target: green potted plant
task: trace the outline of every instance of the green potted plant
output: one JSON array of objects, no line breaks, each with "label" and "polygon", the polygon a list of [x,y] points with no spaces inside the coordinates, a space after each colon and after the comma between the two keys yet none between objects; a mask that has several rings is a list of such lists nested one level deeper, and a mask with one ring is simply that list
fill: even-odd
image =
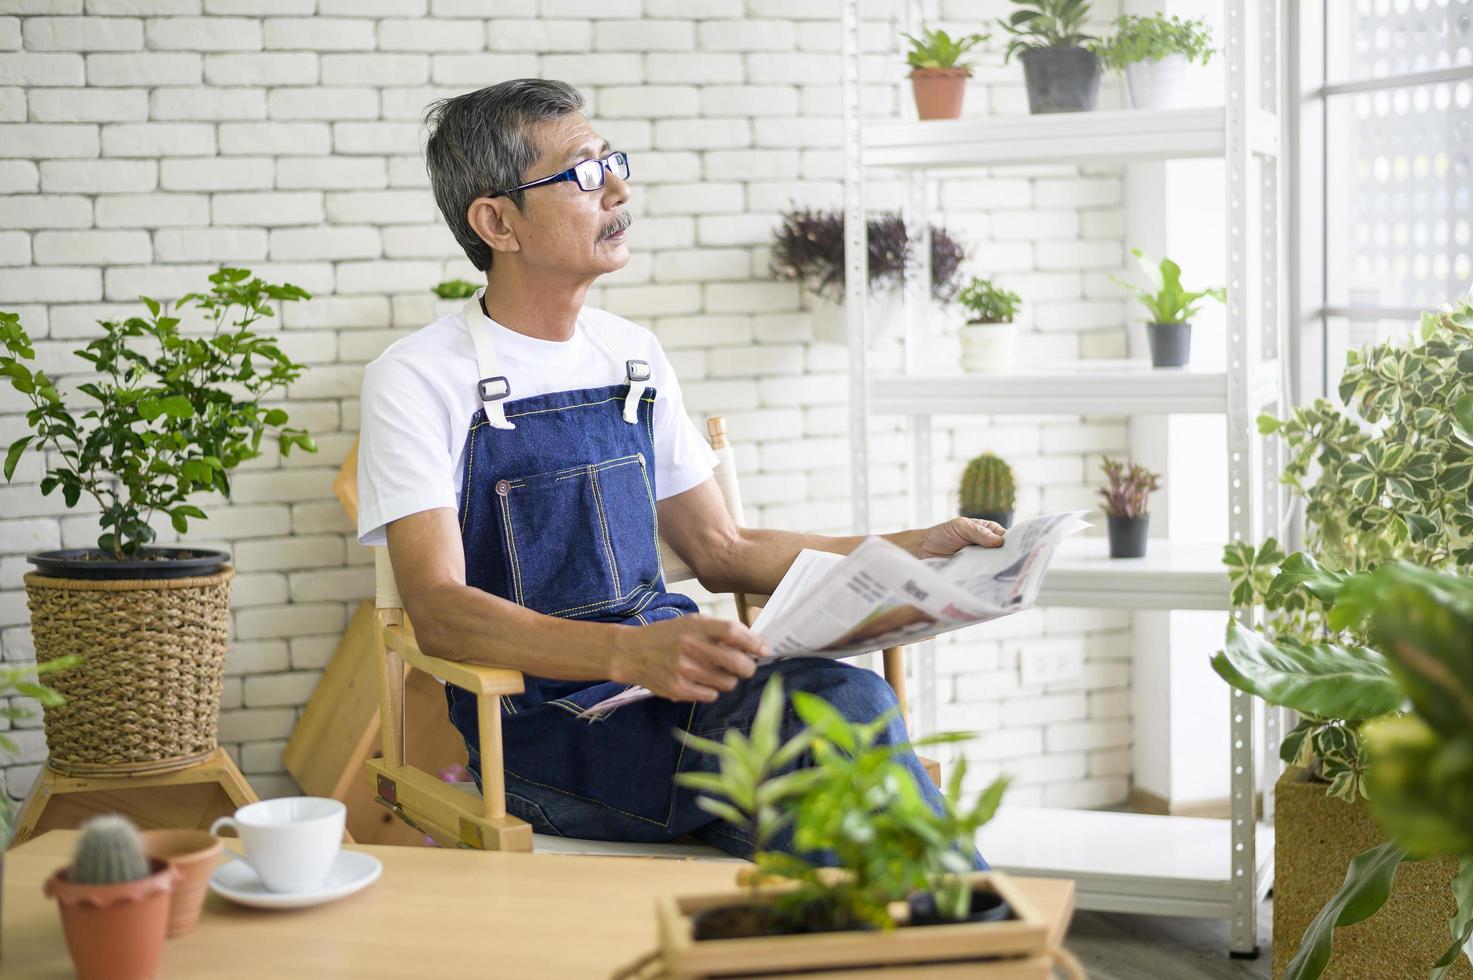
[{"label": "green potted plant", "polygon": [[69,951],[79,980],[145,980],[157,974],[168,920],[170,896],[179,872],[165,861],[146,859],[136,828],[123,817],[111,815],[94,818],[83,827],[70,866],[55,871],[44,884],[44,894],[57,900]]},{"label": "green potted plant", "polygon": [[[844,269],[845,227],[843,212],[797,208],[783,213],[781,226],[774,234],[769,270],[777,280],[797,280],[802,286],[804,304],[812,313],[814,339],[841,344],[846,338],[843,306],[845,283]],[[912,243],[902,217],[891,212],[873,215],[867,222],[868,295],[873,302],[867,317],[879,330],[898,323],[900,316],[900,288],[904,283]],[[954,301],[960,288],[960,266],[966,256],[963,247],[948,230],[932,225],[931,230],[931,301],[943,306]]]},{"label": "green potted plant", "polygon": [[[1335,601],[1347,576],[1403,559],[1433,571],[1466,574],[1473,568],[1473,517],[1467,502],[1473,471],[1473,307],[1466,300],[1450,311],[1424,315],[1418,337],[1409,343],[1389,341],[1351,352],[1337,389],[1343,408],[1321,399],[1283,418],[1259,417],[1259,431],[1280,437],[1288,454],[1282,480],[1305,507],[1305,551],[1285,558],[1276,541],[1230,543],[1223,553],[1236,608],[1265,610],[1259,633],[1240,631],[1213,662],[1228,683],[1300,713],[1301,723],[1286,735],[1279,754],[1290,767],[1277,783],[1274,928],[1276,976],[1282,974],[1318,912],[1336,890],[1356,854],[1388,841],[1371,814],[1376,805],[1375,765],[1364,736],[1371,721],[1403,704],[1385,663],[1390,653]],[[1431,964],[1442,951],[1458,862],[1446,857],[1402,867],[1398,890],[1373,922],[1340,936],[1338,956],[1352,965],[1411,958]]]},{"label": "green potted plant", "polygon": [[1198,311],[1198,304],[1206,297],[1225,303],[1225,290],[1221,287],[1189,292],[1181,287],[1181,268],[1169,258],[1163,258],[1157,266],[1141,249],[1131,248],[1132,253],[1148,278],[1150,289],[1144,289],[1116,277],[1111,279],[1128,289],[1145,308],[1149,316],[1147,332],[1152,364],[1157,368],[1185,366],[1190,359],[1191,319]]},{"label": "green potted plant", "polygon": [[467,300],[475,295],[481,284],[463,279],[455,278],[440,282],[431,288],[436,298],[434,302],[434,311],[437,316],[459,313]]},{"label": "green potted plant", "polygon": [[1104,456],[1101,466],[1108,483],[1097,492],[1104,499],[1103,509],[1107,517],[1110,558],[1139,558],[1146,554],[1149,524],[1148,495],[1161,487],[1160,476],[1138,463],[1127,463]]},{"label": "green potted plant", "polygon": [[967,79],[971,77],[971,63],[960,60],[971,48],[988,40],[990,35],[972,34],[953,40],[945,30],[931,30],[923,27],[920,39],[904,32],[902,36],[912,45],[907,58],[919,120],[956,119],[961,113]]},{"label": "green potted plant", "polygon": [[998,21],[1012,37],[1005,54],[1005,63],[1018,53],[1023,64],[1030,109],[1032,114],[1090,111],[1097,106],[1100,80],[1100,61],[1094,47],[1098,40],[1080,30],[1091,9],[1087,0],[1010,0],[1017,9],[1005,20]]},{"label": "green potted plant", "polygon": [[[950,776],[940,812],[930,808],[909,771],[894,757],[907,748],[877,743],[891,717],[853,724],[820,697],[795,691],[791,703],[806,727],[785,742],[780,736],[784,702],[780,677],[772,678],[765,689],[749,737],[733,729],[719,742],[680,733],[689,748],[717,757],[719,771],[680,773],[676,781],[701,793],[698,805],[748,831],[757,845],[747,891],[670,898],[660,903],[659,920],[665,964],[673,975],[690,976],[729,971],[738,962],[744,971],[777,972],[1044,953],[1046,926],[1002,874],[972,872],[971,855],[977,830],[993,816],[1007,786],[1006,778],[996,780],[969,806],[959,803],[965,766],[960,762]],[[791,826],[794,854],[765,850],[775,832]],[[817,867],[803,856],[826,850],[837,859],[837,867]],[[959,741],[970,736],[954,733],[923,740],[927,743]],[[810,933],[842,933],[839,941]]]},{"label": "green potted plant", "polygon": [[968,319],[959,329],[963,368],[968,371],[991,372],[1004,370],[1012,365],[1015,359],[1017,328],[1013,321],[1021,305],[1020,297],[1014,292],[1004,289],[988,279],[973,277],[959,293],[957,301],[966,313]]},{"label": "green potted plant", "polygon": [[960,487],[960,516],[992,521],[1006,528],[1011,526],[1015,503],[1015,483],[1013,469],[1000,457],[991,453],[983,453],[970,461],[964,471]]},{"label": "green potted plant", "polygon": [[1100,46],[1099,53],[1104,66],[1125,74],[1132,107],[1139,109],[1172,109],[1187,105],[1191,90],[1186,77],[1188,63],[1195,62],[1205,66],[1214,54],[1211,30],[1202,19],[1187,20],[1175,15],[1154,14],[1149,16],[1122,15],[1116,21],[1114,34]]},{"label": "green potted plant", "polygon": [[0,312],[0,373],[33,407],[25,418],[32,431],[10,444],[3,467],[9,481],[25,452],[50,451],[39,487],[43,496],[59,491],[70,508],[86,498],[100,509],[97,547],[48,551],[27,556],[38,568],[25,576],[37,660],[43,662],[71,654],[85,654],[86,661],[56,681],[66,703],[44,711],[50,767],[74,775],[168,770],[190,766],[216,750],[219,704],[230,621],[228,553],[188,547],[155,547],[155,520],[166,519],[180,535],[205,515],[196,502],[204,494],[230,492],[230,471],[260,454],[261,439],[274,430],[283,455],[294,447],[316,451],[306,431],[289,427],[287,410],[261,404],[267,395],[296,379],[304,369],[252,326],[274,314],[270,304],[309,298],[298,286],[268,284],[245,270],[225,268],[209,277],[210,292],[185,295],[176,306],[197,308],[207,322],[204,334],[182,332],[179,318],[153,299],[141,297],[149,315],[100,322],[100,335],[75,352],[99,378],[76,386],[75,395],[83,404],[72,407],[49,375],[29,366],[35,351],[16,314]]}]

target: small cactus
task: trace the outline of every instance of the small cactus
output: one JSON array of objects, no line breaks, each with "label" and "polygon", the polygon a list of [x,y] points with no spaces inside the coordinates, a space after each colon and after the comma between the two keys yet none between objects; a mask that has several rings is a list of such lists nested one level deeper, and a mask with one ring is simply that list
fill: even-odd
[{"label": "small cactus", "polygon": [[108,815],[95,818],[84,825],[77,845],[69,875],[70,882],[81,884],[113,884],[138,880],[149,876],[151,871],[135,826],[120,815]]},{"label": "small cactus", "polygon": [[1004,460],[992,453],[985,453],[970,461],[963,475],[960,490],[961,511],[965,514],[992,513],[1003,513],[1013,509],[1015,502],[1015,483],[1012,469]]}]

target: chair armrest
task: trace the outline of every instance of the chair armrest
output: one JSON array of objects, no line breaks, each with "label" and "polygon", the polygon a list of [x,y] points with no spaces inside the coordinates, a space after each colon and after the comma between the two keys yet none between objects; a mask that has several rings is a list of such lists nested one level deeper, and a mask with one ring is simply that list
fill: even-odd
[{"label": "chair armrest", "polygon": [[524,689],[523,675],[519,670],[453,661],[428,655],[420,649],[412,627],[407,622],[401,625],[390,625],[383,628],[385,646],[401,657],[405,664],[472,693],[496,695],[521,693]]}]

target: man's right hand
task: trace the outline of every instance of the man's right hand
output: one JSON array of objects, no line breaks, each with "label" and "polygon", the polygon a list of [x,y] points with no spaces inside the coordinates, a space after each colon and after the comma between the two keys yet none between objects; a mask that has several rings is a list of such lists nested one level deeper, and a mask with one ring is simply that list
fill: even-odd
[{"label": "man's right hand", "polygon": [[673,700],[710,702],[756,672],[757,660],[770,654],[768,643],[741,623],[693,613],[641,627],[620,629],[616,639],[610,675],[613,680],[641,685],[660,696]]}]

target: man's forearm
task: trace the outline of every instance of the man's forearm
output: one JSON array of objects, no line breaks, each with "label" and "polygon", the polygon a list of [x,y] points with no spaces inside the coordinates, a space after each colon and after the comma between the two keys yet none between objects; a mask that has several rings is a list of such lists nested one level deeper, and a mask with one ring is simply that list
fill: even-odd
[{"label": "man's forearm", "polygon": [[[847,555],[865,539],[864,535],[836,536],[798,533],[784,530],[741,528],[709,572],[701,577],[702,586],[713,592],[738,592],[759,595],[771,594],[802,549],[809,549]],[[880,536],[915,555],[925,531],[921,529],[908,529]]]}]

